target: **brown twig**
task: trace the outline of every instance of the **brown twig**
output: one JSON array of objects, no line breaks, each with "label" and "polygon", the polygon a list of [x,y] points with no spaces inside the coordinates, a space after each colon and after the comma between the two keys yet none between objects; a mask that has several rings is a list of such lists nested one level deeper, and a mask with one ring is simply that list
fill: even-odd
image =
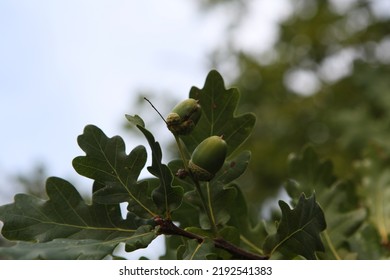
[{"label": "brown twig", "polygon": [[[224,249],[229,252],[234,256],[239,259],[258,260],[265,260],[269,258],[268,256],[259,255],[245,250],[221,238],[214,238],[213,241],[216,248]],[[204,241],[204,237],[198,235],[184,230],[182,228],[178,227],[170,220],[163,219],[157,216],[155,219],[156,224],[159,226],[159,234],[174,235],[182,236],[188,238],[197,240],[200,243]]]}]

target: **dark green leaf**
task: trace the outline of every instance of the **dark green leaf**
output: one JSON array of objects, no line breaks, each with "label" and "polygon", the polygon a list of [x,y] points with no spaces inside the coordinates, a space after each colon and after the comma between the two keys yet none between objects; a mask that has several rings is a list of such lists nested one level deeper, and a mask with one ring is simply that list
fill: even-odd
[{"label": "dark green leaf", "polygon": [[190,152],[194,150],[197,145],[207,137],[215,135],[221,136],[222,135],[228,146],[228,155],[235,151],[249,136],[255,124],[256,118],[254,114],[247,113],[236,117],[235,112],[239,98],[239,91],[234,88],[226,90],[223,79],[217,71],[211,70],[207,77],[203,89],[192,87],[189,97],[198,100],[202,108],[202,115],[197,125],[194,130],[190,135],[181,137]]},{"label": "dark green leaf", "polygon": [[249,163],[251,155],[251,151],[243,151],[237,156],[236,157],[225,162],[222,168],[217,173],[213,179],[212,182],[220,182],[226,185],[226,184],[230,183],[240,177],[245,171]]},{"label": "dark green leaf", "polygon": [[12,247],[0,248],[0,254],[14,260],[33,260],[38,259],[51,260],[92,259],[97,260],[102,259],[111,254],[119,242],[114,240],[107,242],[103,242],[99,240],[83,239],[85,240],[61,239],[55,239],[51,241],[42,243],[24,242],[19,242]]},{"label": "dark green leaf", "polygon": [[[250,151],[243,151],[233,159],[226,161],[221,170],[217,172],[216,176],[208,183],[201,183],[201,188],[204,195],[208,202],[208,204],[212,211],[216,224],[223,225],[229,221],[231,212],[235,212],[233,207],[226,208],[226,205],[233,205],[236,195],[236,189],[235,185],[227,185],[236,179],[244,173],[249,162],[250,156]],[[194,189],[193,183],[191,179],[187,177],[186,179],[182,179],[176,178],[180,185],[184,186],[187,191],[185,194],[185,200],[200,210],[196,212],[200,220],[200,225],[204,228],[209,228],[210,225],[207,214],[203,212],[203,207],[198,194]],[[178,170],[183,168],[182,162],[178,160],[170,162],[169,166],[173,170]]]},{"label": "dark green leaf", "polygon": [[326,252],[318,254],[319,257],[325,259],[335,259],[350,258],[348,240],[359,228],[364,221],[367,215],[366,210],[359,206],[359,202],[355,191],[355,187],[351,182],[343,181],[338,182],[333,174],[333,164],[329,161],[322,161],[311,146],[304,148],[301,153],[290,157],[289,164],[289,175],[290,179],[285,185],[288,192],[295,202],[299,193],[303,192],[307,194],[316,193],[316,199],[324,211],[327,223],[327,230],[322,233]]},{"label": "dark green leaf", "polygon": [[138,227],[134,234],[124,240],[120,240],[125,243],[125,251],[130,252],[138,249],[147,247],[154,239],[157,235],[155,231],[151,227],[146,225],[147,226],[144,226]]},{"label": "dark green leaf", "polygon": [[[142,220],[130,213],[126,219],[122,218],[119,204],[97,204],[92,201],[91,205],[86,204],[77,191],[70,183],[60,178],[51,177],[47,180],[46,189],[49,200],[44,200],[25,194],[16,195],[14,203],[6,205],[0,207],[0,218],[4,223],[2,234],[7,238],[11,240],[32,241],[40,244],[37,248],[50,258],[59,258],[52,249],[50,244],[56,247],[62,247],[67,250],[67,256],[91,258],[100,258],[102,253],[123,242],[131,249],[146,247],[156,236],[152,226],[146,223],[153,224],[152,220]],[[100,240],[102,247],[97,256],[92,252],[85,251],[92,243],[96,244]],[[17,250],[31,246],[26,244],[22,243],[15,248],[17,255]],[[57,240],[66,238],[73,241],[66,242]],[[100,185],[96,183],[94,187],[98,189]],[[40,243],[53,242],[45,245]],[[40,253],[38,257],[44,257]],[[75,244],[84,245],[79,247]]]},{"label": "dark green leaf", "polygon": [[325,214],[327,222],[327,229],[322,234],[324,238],[324,243],[326,250],[326,254],[319,254],[320,257],[326,259],[342,259],[351,257],[348,244],[350,237],[357,233],[360,227],[367,217],[367,211],[363,208],[353,204],[355,193],[354,195],[355,186],[350,182],[338,182],[327,188],[321,189],[321,193],[318,193],[318,200]]},{"label": "dark green leaf", "polygon": [[[218,230],[219,238],[222,238],[223,240],[235,245],[239,246],[240,240],[240,233],[238,229],[234,227],[230,226],[225,226],[221,228]],[[199,236],[205,237],[211,239],[215,237],[213,232],[210,230],[206,230],[201,228],[195,227],[189,227],[184,229],[188,232],[189,232],[193,233]],[[214,247],[213,252],[217,254],[219,258],[226,259],[231,259],[232,257],[231,253],[223,249],[215,248]]]},{"label": "dark green leaf", "polygon": [[246,200],[241,190],[238,186],[233,185],[231,186],[236,188],[237,195],[229,207],[233,211],[230,211],[230,219],[228,224],[231,225],[240,230],[240,239],[242,247],[261,255],[263,254],[262,245],[267,235],[263,222],[258,222],[257,224],[253,225],[251,221],[250,213],[248,209]]},{"label": "dark green leaf", "polygon": [[305,198],[302,194],[295,209],[291,209],[284,201],[278,201],[282,212],[282,217],[277,229],[277,233],[268,237],[265,242],[264,247],[264,251],[272,257],[274,253],[278,252],[289,258],[293,258],[298,255],[305,257],[307,259],[316,259],[315,251],[324,251],[324,246],[320,237],[321,232],[326,229],[326,224],[323,212],[317,203],[314,195],[309,198]]},{"label": "dark green leaf", "polygon": [[160,184],[157,188],[153,190],[152,194],[152,198],[155,203],[162,213],[165,213],[169,218],[172,211],[179,207],[182,201],[183,193],[183,188],[179,186],[172,186],[173,178],[171,171],[168,166],[162,163],[162,153],[161,148],[158,142],[156,142],[152,134],[145,128],[137,124],[137,128],[143,133],[149,144],[151,148],[152,152],[152,165],[148,167],[148,171],[159,179]]},{"label": "dark green leaf", "polygon": [[315,191],[318,193],[320,189],[328,187],[334,183],[336,178],[333,174],[333,166],[331,161],[320,161],[315,151],[311,146],[307,146],[299,155],[291,155],[289,159],[289,177],[299,184],[297,185],[288,185],[287,190],[289,194],[293,199],[297,199],[303,191],[308,196]]},{"label": "dark green leaf", "polygon": [[178,253],[180,247],[180,251],[182,247],[184,249],[182,246],[182,241],[183,241],[181,237],[173,235],[168,236],[167,234],[165,237],[165,254],[159,257],[161,258],[158,259],[165,260],[172,260],[180,258],[181,260],[181,257],[179,256],[183,255]]},{"label": "dark green leaf", "polygon": [[[237,192],[234,185],[223,186],[225,185],[217,183],[211,184],[212,183],[206,184],[208,183],[200,185],[204,196],[207,201],[208,206],[212,213],[212,217],[216,225],[225,225],[229,221],[230,217],[230,212],[235,210],[226,206],[232,204],[236,196]],[[204,211],[203,206],[198,194],[195,190],[185,193],[185,200],[199,209],[198,215],[199,219],[200,226],[205,229],[210,229],[211,225],[208,217]]]},{"label": "dark green leaf", "polygon": [[82,175],[95,180],[105,186],[95,194],[96,200],[100,203],[105,203],[128,202],[133,205],[137,205],[134,209],[135,213],[140,216],[149,218],[157,215],[155,207],[150,197],[146,194],[148,187],[145,183],[137,184],[138,177],[146,162],[147,155],[146,150],[143,146],[138,146],[132,150],[130,154],[126,155],[124,140],[118,136],[108,138],[97,126],[89,125],[84,128],[84,133],[78,137],[79,146],[85,151],[86,155],[77,157],[73,160],[73,165],[76,171]]},{"label": "dark green leaf", "polygon": [[182,259],[187,260],[202,260],[213,259],[215,258],[214,247],[213,241],[209,239],[205,239],[204,241],[200,243],[196,240],[191,239],[193,240],[189,240],[185,241],[185,251],[183,252]]},{"label": "dark green leaf", "polygon": [[185,178],[180,178],[179,173],[183,171],[184,173],[184,168],[183,161],[181,160],[176,159],[168,163],[168,166],[172,172],[173,173],[175,174],[174,182],[177,184],[178,184],[183,187],[185,191],[192,190],[194,189],[194,183],[190,176],[186,173],[184,177]]}]

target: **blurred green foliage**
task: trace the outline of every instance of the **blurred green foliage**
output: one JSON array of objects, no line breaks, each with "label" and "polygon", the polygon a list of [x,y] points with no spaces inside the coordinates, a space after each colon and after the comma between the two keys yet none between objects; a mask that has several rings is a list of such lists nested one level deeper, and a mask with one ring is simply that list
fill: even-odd
[{"label": "blurred green foliage", "polygon": [[[278,39],[271,49],[257,53],[227,44],[214,51],[210,67],[223,68],[227,60],[237,62],[223,71],[234,73],[233,85],[239,87],[241,94],[240,107],[253,112],[259,117],[253,136],[245,144],[245,148],[252,149],[252,159],[247,172],[240,182],[246,187],[247,197],[253,201],[253,206],[259,205],[259,200],[264,200],[275,194],[287,176],[286,161],[290,153],[299,151],[307,143],[311,143],[321,155],[333,161],[336,174],[344,178],[354,178],[356,174],[353,168],[354,162],[363,158],[370,146],[376,147],[383,157],[388,157],[390,150],[388,142],[390,118],[390,55],[390,12],[386,15],[378,13],[379,1],[347,1],[349,6],[342,9],[337,1],[290,0],[285,2],[292,10],[289,16],[280,23]],[[240,25],[240,20],[244,19],[250,11],[249,7],[254,1],[203,1],[203,8],[236,4],[242,7],[238,15],[230,17],[236,21],[226,25]],[[233,34],[227,28],[226,35],[226,43]],[[260,26],[251,26],[253,37]]]}]

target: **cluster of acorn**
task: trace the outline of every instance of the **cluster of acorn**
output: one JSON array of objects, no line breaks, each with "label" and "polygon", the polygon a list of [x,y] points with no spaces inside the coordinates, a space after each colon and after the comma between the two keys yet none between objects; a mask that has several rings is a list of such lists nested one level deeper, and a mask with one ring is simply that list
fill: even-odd
[{"label": "cluster of acorn", "polygon": [[[188,164],[189,171],[196,180],[201,181],[210,181],[221,168],[224,164],[227,153],[227,145],[222,136],[210,136],[202,141],[195,149]],[[175,106],[167,117],[166,122],[170,131],[175,135],[188,135],[193,131],[201,116],[201,106],[197,100],[190,98],[181,102]]]}]

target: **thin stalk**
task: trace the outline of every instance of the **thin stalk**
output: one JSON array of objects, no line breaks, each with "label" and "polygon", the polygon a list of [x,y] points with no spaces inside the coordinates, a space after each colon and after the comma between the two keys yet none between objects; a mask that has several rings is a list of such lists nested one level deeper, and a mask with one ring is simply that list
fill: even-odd
[{"label": "thin stalk", "polygon": [[340,260],[342,259],[339,255],[335,247],[334,247],[327,230],[326,229],[323,233],[326,241],[328,244],[330,249],[334,256],[335,256],[336,260]]},{"label": "thin stalk", "polygon": [[208,206],[207,201],[202,191],[198,180],[192,178],[195,184],[196,188],[201,200],[203,208],[207,215],[210,223],[211,224],[211,228],[215,236],[218,237],[219,235],[219,233],[213,217],[211,209]]},{"label": "thin stalk", "polygon": [[218,235],[218,231],[216,226],[215,217],[213,211],[212,203],[211,198],[210,186],[210,182],[209,181],[206,183],[207,193],[208,209],[209,209],[210,215],[211,220],[210,221],[213,227],[215,227],[217,235]]},{"label": "thin stalk", "polygon": [[261,254],[263,254],[263,251],[258,247],[242,235],[240,235],[240,240],[241,240],[250,247],[254,250]]},{"label": "thin stalk", "polygon": [[183,146],[178,135],[174,134],[173,134],[178,147],[181,158],[183,162],[184,169],[188,172],[189,172],[188,165],[188,161],[185,154]]}]

